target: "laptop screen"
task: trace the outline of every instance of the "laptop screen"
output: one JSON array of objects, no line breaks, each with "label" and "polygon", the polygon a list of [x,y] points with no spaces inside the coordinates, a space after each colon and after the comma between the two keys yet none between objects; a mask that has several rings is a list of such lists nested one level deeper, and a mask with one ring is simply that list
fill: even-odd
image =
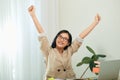
[{"label": "laptop screen", "polygon": [[104,61],[100,63],[100,71],[98,76],[98,80],[118,80],[118,78],[120,67],[120,60],[111,60],[107,61]]}]

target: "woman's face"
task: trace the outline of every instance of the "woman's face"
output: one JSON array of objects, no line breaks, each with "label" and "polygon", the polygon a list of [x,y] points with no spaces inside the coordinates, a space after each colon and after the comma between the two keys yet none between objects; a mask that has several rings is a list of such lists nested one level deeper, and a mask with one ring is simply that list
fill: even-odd
[{"label": "woman's face", "polygon": [[62,33],[57,37],[56,42],[56,48],[64,49],[65,47],[69,45],[69,37],[68,33]]}]

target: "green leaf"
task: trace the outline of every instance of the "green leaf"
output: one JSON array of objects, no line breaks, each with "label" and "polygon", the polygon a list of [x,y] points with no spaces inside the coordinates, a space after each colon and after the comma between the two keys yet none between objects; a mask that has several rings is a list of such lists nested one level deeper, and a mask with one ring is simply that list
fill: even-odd
[{"label": "green leaf", "polygon": [[80,62],[75,66],[81,66],[83,63],[84,62]]},{"label": "green leaf", "polygon": [[85,57],[82,59],[82,63],[88,64],[91,60],[91,58],[89,57]]},{"label": "green leaf", "polygon": [[98,57],[102,57],[102,58],[106,57],[106,55],[100,54],[98,54]]},{"label": "green leaf", "polygon": [[94,55],[90,58],[94,61],[96,61],[100,58],[99,57],[98,55]]},{"label": "green leaf", "polygon": [[94,66],[95,68],[95,64],[94,61],[91,61],[89,64],[89,66],[91,71],[91,73]]},{"label": "green leaf", "polygon": [[83,64],[89,64],[89,63],[92,59],[89,57],[84,57],[81,62],[80,62],[75,66],[81,66]]},{"label": "green leaf", "polygon": [[87,46],[86,47],[89,51],[95,55],[95,52],[91,47]]},{"label": "green leaf", "polygon": [[[95,65],[99,65],[93,62],[95,61],[91,61],[89,65],[91,72],[93,72],[93,68],[97,66]],[[97,75],[100,73],[95,73]]]}]

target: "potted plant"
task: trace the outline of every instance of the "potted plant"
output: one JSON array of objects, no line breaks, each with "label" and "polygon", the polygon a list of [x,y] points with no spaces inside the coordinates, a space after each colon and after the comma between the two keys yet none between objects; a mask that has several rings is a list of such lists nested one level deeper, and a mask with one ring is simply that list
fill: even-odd
[{"label": "potted plant", "polygon": [[[82,65],[85,64],[90,64],[88,66],[83,73],[80,78],[81,80],[83,76],[89,68],[90,68],[90,69],[92,73],[94,66],[95,68],[97,64],[93,62],[98,61],[98,60],[100,57],[103,58],[107,56],[103,54],[96,54],[96,53],[91,47],[87,46],[86,47],[91,54],[92,52],[92,56],[90,57],[87,56],[83,58],[81,62],[80,62],[76,65],[77,67]],[[98,75],[98,73],[94,73],[97,75]]]}]

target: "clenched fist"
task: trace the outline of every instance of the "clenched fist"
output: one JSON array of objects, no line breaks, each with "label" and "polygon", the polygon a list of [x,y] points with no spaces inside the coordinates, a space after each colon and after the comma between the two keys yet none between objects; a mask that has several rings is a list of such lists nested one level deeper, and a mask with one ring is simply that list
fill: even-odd
[{"label": "clenched fist", "polygon": [[31,15],[35,14],[35,8],[32,4],[28,9],[28,11],[30,14]]},{"label": "clenched fist", "polygon": [[95,17],[95,22],[98,23],[99,23],[99,22],[101,19],[100,15],[98,13]]}]

